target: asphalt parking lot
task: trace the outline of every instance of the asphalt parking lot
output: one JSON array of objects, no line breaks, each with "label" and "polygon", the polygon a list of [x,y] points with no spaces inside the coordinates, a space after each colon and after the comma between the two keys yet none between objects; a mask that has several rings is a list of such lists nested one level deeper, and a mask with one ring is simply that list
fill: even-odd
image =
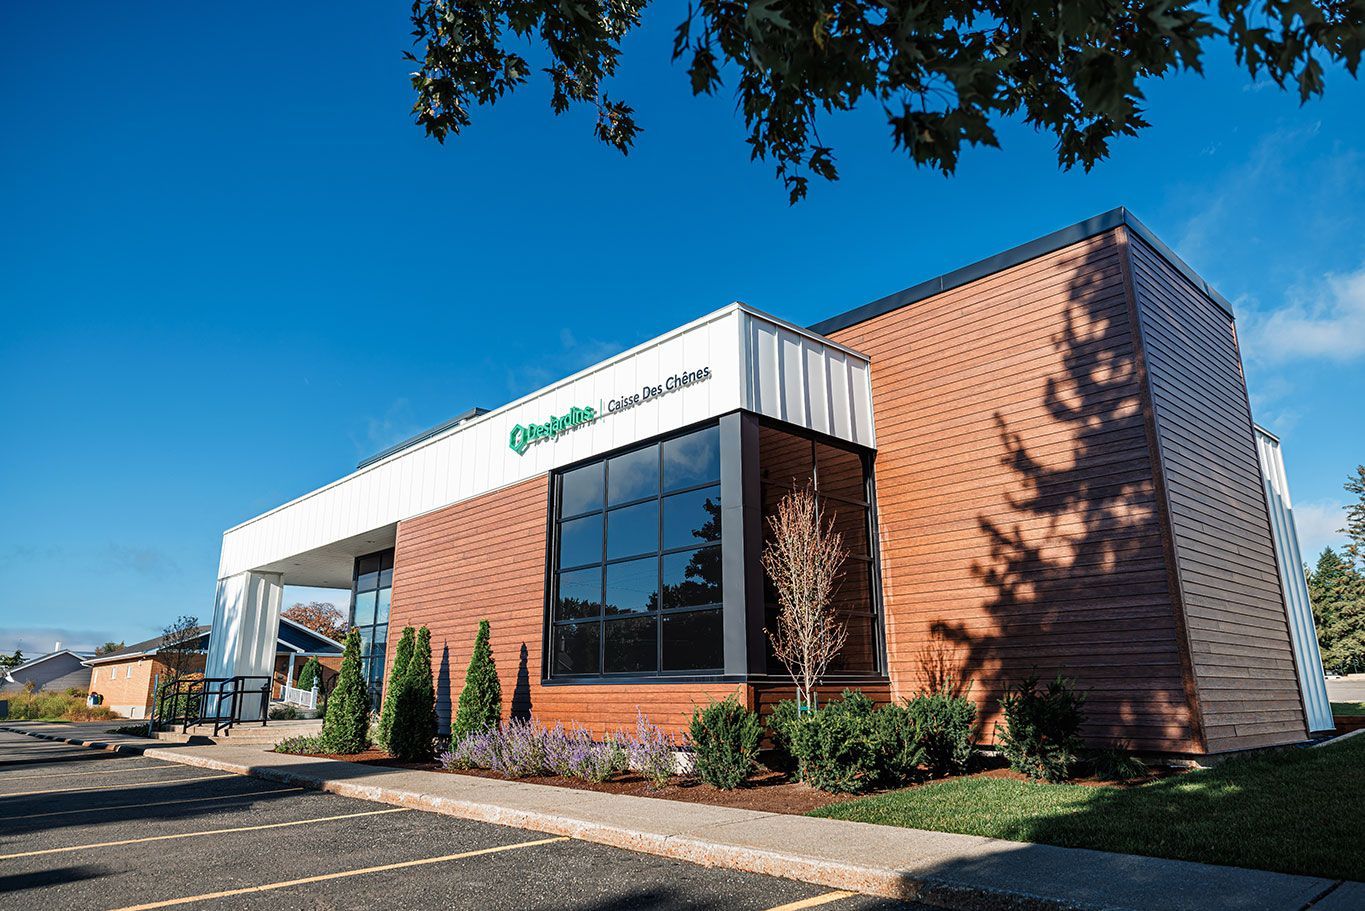
[{"label": "asphalt parking lot", "polygon": [[40,740],[0,730],[0,909],[143,909],[185,907],[225,909],[539,909],[784,909],[826,907],[840,911],[886,911],[919,907],[770,877],[715,869],[542,834],[361,801],[188,766]]}]

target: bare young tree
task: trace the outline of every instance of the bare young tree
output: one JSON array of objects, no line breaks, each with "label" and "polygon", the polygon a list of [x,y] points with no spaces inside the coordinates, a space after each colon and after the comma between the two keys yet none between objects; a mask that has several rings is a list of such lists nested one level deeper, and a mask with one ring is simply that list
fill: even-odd
[{"label": "bare young tree", "polygon": [[816,686],[847,640],[847,626],[836,617],[831,604],[847,554],[841,534],[833,530],[833,519],[827,520],[810,484],[783,497],[774,516],[769,517],[772,539],[765,548],[761,562],[778,592],[779,608],[775,630],[764,630],[772,642],[775,655],[785,665],[796,688],[798,708],[814,709]]},{"label": "bare young tree", "polygon": [[183,615],[163,629],[161,641],[157,651],[157,657],[166,668],[166,683],[171,686],[186,673],[191,664],[197,640],[201,634],[197,617],[190,615]]}]

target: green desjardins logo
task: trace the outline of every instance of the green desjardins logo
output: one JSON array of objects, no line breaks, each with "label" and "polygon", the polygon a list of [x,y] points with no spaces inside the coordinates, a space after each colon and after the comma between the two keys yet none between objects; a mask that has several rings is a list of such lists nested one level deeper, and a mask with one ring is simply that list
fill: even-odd
[{"label": "green desjardins logo", "polygon": [[509,447],[519,455],[523,454],[530,445],[541,440],[556,438],[565,431],[597,419],[599,411],[592,407],[573,407],[565,415],[553,416],[543,423],[533,423],[528,426],[517,424],[510,430]]}]

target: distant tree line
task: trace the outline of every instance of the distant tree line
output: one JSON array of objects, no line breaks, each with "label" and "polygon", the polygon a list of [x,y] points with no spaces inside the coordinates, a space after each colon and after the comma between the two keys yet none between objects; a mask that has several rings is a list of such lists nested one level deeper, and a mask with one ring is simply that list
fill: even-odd
[{"label": "distant tree line", "polygon": [[1344,486],[1357,500],[1346,507],[1347,523],[1340,531],[1347,536],[1347,543],[1340,553],[1327,546],[1319,556],[1316,565],[1305,569],[1324,666],[1328,672],[1345,674],[1365,672],[1365,465],[1360,465]]}]

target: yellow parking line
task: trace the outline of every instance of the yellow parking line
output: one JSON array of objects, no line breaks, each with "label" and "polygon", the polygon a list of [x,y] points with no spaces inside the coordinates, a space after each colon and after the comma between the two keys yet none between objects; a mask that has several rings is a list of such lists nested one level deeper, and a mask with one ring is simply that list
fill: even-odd
[{"label": "yellow parking line", "polygon": [[223,834],[272,829],[309,824],[396,813],[408,811],[412,808],[400,807],[381,810],[352,813],[325,817],[275,823],[145,837],[37,850],[7,854],[0,854],[0,860],[3,860],[100,848],[105,848],[150,842]]},{"label": "yellow parking line", "polygon": [[6,782],[38,778],[67,777],[81,777],[92,775],[122,774],[131,772],[146,771],[157,771],[171,767],[167,765],[156,765],[148,766],[144,765],[130,768],[64,773],[54,773],[38,775],[10,776],[0,775],[0,786]]},{"label": "yellow parking line", "polygon": [[6,793],[0,793],[0,798],[5,798],[51,794],[73,793],[95,791],[127,789],[152,785],[180,783],[240,777],[233,773],[190,777],[155,781],[83,787],[51,789]]},{"label": "yellow parking line", "polygon": [[809,898],[788,903],[768,909],[766,911],[798,911],[823,905],[842,900],[856,895],[859,893],[847,891],[833,891]]},{"label": "yellow parking line", "polygon": [[305,791],[305,787],[291,787],[248,792],[241,794],[222,795],[129,804],[100,807],[92,807],[4,817],[7,822],[21,820],[75,814],[91,814],[116,810],[173,805],[188,803],[240,799],[291,792]]},{"label": "yellow parking line", "polygon": [[290,887],[355,876],[439,863],[524,848],[566,841],[568,837],[552,837],[507,845],[403,862],[394,863],[261,885],[183,897],[121,908],[115,911],[144,911],[213,899],[276,890]]}]

